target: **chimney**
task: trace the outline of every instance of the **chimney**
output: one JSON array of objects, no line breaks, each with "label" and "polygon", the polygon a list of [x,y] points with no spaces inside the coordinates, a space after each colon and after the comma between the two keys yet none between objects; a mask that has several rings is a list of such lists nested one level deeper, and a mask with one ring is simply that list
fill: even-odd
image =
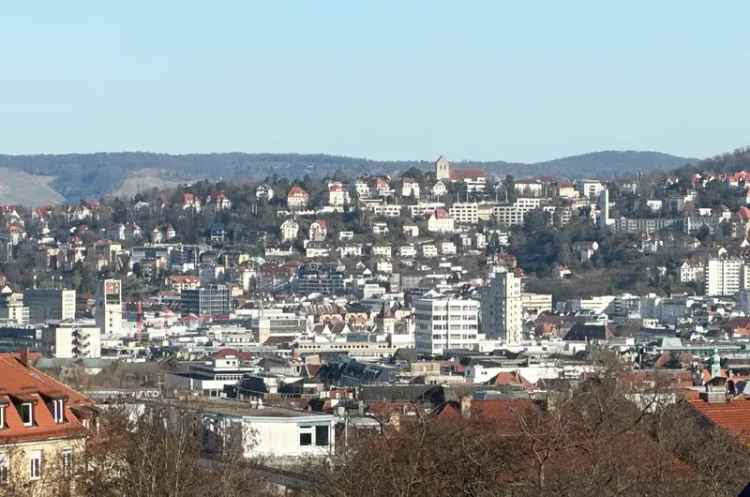
[{"label": "chimney", "polygon": [[472,398],[467,395],[462,397],[460,403],[461,415],[465,418],[469,418],[471,415]]},{"label": "chimney", "polygon": [[20,360],[23,365],[28,368],[29,366],[29,351],[28,347],[25,347],[21,350],[20,355]]}]

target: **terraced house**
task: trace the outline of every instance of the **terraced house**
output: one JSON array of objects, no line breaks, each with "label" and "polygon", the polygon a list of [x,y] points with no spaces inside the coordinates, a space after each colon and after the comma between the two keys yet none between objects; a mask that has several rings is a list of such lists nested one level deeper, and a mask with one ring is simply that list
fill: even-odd
[{"label": "terraced house", "polygon": [[82,459],[87,433],[96,411],[91,400],[29,365],[28,354],[0,354],[0,485],[24,495],[75,495],[74,480],[76,463]]}]

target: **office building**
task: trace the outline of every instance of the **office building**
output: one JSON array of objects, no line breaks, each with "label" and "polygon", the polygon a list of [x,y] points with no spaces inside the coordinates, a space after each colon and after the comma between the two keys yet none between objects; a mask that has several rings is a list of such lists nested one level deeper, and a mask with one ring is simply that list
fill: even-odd
[{"label": "office building", "polygon": [[21,325],[25,325],[29,323],[29,308],[24,304],[23,294],[19,293],[14,293],[7,287],[0,295],[0,319],[12,324]]},{"label": "office building", "polygon": [[308,263],[301,266],[297,272],[296,278],[292,285],[295,292],[305,295],[313,293],[319,293],[325,295],[334,295],[343,293],[345,289],[344,280],[344,268],[332,263]]},{"label": "office building", "polygon": [[29,289],[24,292],[24,302],[29,307],[30,317],[30,322],[35,323],[42,323],[52,320],[71,320],[75,319],[76,309],[76,290],[70,290],[51,288],[41,288],[37,289]]},{"label": "office building", "polygon": [[454,350],[477,350],[480,339],[479,330],[479,311],[480,305],[478,301],[433,294],[429,294],[417,300],[415,305],[416,325],[415,344],[417,353],[428,356],[438,356]]},{"label": "office building", "polygon": [[481,289],[482,331],[490,339],[500,339],[510,343],[516,343],[522,340],[523,310],[523,303],[521,289],[521,279],[511,272],[500,272],[493,275],[486,286]]},{"label": "office building", "polygon": [[192,289],[184,289],[181,294],[181,298],[183,310],[188,313],[192,313],[201,316],[229,316],[232,312],[232,301],[229,288],[226,285],[214,284]]}]

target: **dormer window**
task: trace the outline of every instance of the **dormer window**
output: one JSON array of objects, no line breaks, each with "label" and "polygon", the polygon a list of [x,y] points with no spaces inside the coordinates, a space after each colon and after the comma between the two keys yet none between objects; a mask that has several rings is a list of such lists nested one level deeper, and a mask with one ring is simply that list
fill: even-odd
[{"label": "dormer window", "polygon": [[5,429],[6,425],[5,418],[5,411],[6,405],[4,404],[0,404],[0,430]]},{"label": "dormer window", "polygon": [[64,399],[55,399],[52,401],[53,411],[53,418],[56,423],[64,423]]},{"label": "dormer window", "polygon": [[19,405],[19,414],[23,422],[24,426],[33,426],[34,419],[33,412],[33,402],[24,402]]}]

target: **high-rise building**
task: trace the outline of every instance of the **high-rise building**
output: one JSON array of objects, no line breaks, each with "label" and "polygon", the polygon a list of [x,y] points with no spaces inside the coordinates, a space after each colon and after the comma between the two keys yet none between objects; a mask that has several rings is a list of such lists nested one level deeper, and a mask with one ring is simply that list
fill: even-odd
[{"label": "high-rise building", "polygon": [[76,291],[63,289],[49,288],[39,288],[37,289],[27,289],[24,293],[24,300],[30,311],[30,322],[35,323],[42,323],[51,320],[70,320],[75,319],[76,309]]},{"label": "high-rise building", "polygon": [[522,306],[521,279],[511,272],[500,272],[493,275],[486,286],[481,289],[482,332],[490,339],[500,339],[510,343],[518,343],[522,338],[523,325]]},{"label": "high-rise building", "polygon": [[742,259],[736,258],[713,258],[708,260],[705,273],[705,294],[708,296],[731,296],[737,294],[743,286],[743,263]]},{"label": "high-rise building", "polygon": [[96,319],[97,325],[105,336],[122,336],[125,332],[123,327],[122,318],[123,313],[121,287],[121,281],[118,279],[107,279],[103,281],[97,301]]},{"label": "high-rise building", "polygon": [[613,222],[610,220],[609,205],[610,207],[608,190],[606,187],[601,190],[599,197],[599,214],[598,223],[600,228],[605,228]]},{"label": "high-rise building", "polygon": [[0,294],[0,319],[8,322],[20,325],[25,325],[29,323],[29,309],[24,302],[23,294],[19,293],[15,293],[6,287]]},{"label": "high-rise building", "polygon": [[181,298],[183,309],[186,312],[202,316],[227,316],[231,314],[232,310],[232,302],[229,288],[225,285],[217,284],[213,284],[193,289],[183,289],[181,293]]},{"label": "high-rise building", "polygon": [[480,305],[478,301],[439,295],[426,295],[416,301],[415,307],[416,323],[415,344],[417,353],[432,356],[442,355],[453,350],[477,350],[480,339],[479,330],[479,311]]}]

